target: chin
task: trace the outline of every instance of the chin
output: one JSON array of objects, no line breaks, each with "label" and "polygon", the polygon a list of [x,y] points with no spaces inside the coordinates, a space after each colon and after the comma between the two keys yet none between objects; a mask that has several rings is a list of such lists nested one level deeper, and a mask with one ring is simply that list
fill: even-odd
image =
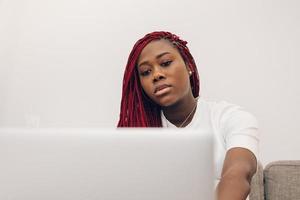
[{"label": "chin", "polygon": [[157,99],[156,103],[160,105],[162,107],[166,107],[171,106],[176,103],[176,102],[175,98],[173,98],[169,96],[164,96],[166,97],[162,97],[158,99]]}]

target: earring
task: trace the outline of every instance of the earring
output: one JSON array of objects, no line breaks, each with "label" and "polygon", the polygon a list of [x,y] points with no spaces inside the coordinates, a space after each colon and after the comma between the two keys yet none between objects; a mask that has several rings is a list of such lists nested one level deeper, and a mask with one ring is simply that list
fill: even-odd
[{"label": "earring", "polygon": [[191,76],[192,75],[192,71],[189,71],[189,75]]}]

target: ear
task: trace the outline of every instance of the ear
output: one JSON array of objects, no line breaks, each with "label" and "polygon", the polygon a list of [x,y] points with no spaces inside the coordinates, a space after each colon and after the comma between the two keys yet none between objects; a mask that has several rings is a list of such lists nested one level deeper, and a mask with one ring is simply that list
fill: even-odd
[{"label": "ear", "polygon": [[188,71],[189,76],[191,76],[193,72],[192,71],[188,65],[186,65],[187,73]]}]

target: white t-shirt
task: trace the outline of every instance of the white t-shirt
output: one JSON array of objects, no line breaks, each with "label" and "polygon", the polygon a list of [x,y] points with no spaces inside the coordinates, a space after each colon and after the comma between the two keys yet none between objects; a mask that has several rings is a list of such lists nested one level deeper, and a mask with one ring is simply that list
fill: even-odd
[{"label": "white t-shirt", "polygon": [[[241,147],[245,148],[249,150],[255,155],[258,161],[258,145],[259,141],[258,134],[258,123],[255,117],[251,114],[246,111],[241,107],[224,101],[217,102],[204,100],[203,97],[199,97],[196,110],[192,120],[185,128],[190,128],[213,132],[214,136],[214,154],[215,176],[215,185],[217,185],[220,179],[224,160],[226,152],[230,149],[234,147]],[[163,127],[172,128],[178,128],[171,123],[167,120],[162,111],[162,123]]]}]

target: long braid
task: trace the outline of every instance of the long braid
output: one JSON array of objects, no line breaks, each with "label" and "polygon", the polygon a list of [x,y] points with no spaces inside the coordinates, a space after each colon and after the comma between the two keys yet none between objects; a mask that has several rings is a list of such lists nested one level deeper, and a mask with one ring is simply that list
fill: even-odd
[{"label": "long braid", "polygon": [[136,67],[137,61],[141,52],[145,46],[149,43],[154,40],[164,39],[169,40],[172,44],[176,46],[184,60],[189,67],[193,72],[190,78],[191,88],[192,86],[192,92],[195,97],[199,96],[199,78],[198,73],[195,62],[192,56],[189,51],[188,47],[186,46],[187,42],[182,40],[177,36],[169,32],[160,31],[156,31],[148,34],[136,42],[129,56],[125,70],[123,79],[122,96],[119,120],[117,127],[162,127],[161,114],[161,110],[160,106],[156,104],[147,97],[142,88],[139,79],[138,72]]}]

